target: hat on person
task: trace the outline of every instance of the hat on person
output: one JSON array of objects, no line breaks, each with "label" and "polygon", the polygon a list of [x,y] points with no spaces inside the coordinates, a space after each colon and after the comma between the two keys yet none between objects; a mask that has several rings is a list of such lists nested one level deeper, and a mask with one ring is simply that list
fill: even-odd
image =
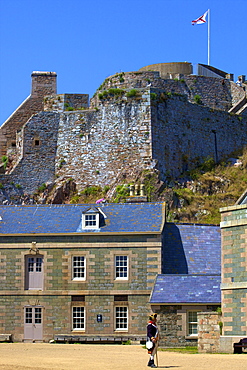
[{"label": "hat on person", "polygon": [[151,320],[153,320],[157,318],[157,313],[154,313],[150,315],[149,318]]}]

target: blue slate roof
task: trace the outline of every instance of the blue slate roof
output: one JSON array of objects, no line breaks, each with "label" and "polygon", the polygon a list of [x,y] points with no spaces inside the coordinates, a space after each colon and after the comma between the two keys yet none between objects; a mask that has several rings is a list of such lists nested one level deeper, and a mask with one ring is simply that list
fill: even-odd
[{"label": "blue slate roof", "polygon": [[150,301],[151,304],[197,304],[206,304],[204,303],[213,304],[219,304],[221,301],[221,294],[220,285],[221,279],[220,275],[157,275]]},{"label": "blue slate roof", "polygon": [[[146,232],[161,232],[164,226],[165,212],[165,207],[164,203],[140,203],[110,204],[107,203],[98,205],[94,204],[71,205],[73,204],[50,205],[14,206],[0,206],[0,235],[9,234],[44,234],[98,232],[104,233],[125,232],[141,233]],[[100,229],[92,230],[83,230],[81,224],[82,213],[92,206],[102,211]]]},{"label": "blue slate roof", "polygon": [[164,231],[164,242],[163,259],[162,274],[187,274],[191,275],[196,274],[220,274],[221,270],[221,240],[220,227],[211,225],[183,224],[166,223]]}]

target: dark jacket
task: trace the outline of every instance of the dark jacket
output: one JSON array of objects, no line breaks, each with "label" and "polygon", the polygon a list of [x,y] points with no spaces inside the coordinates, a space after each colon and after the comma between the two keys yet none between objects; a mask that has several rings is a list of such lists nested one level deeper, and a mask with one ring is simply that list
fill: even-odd
[{"label": "dark jacket", "polygon": [[152,338],[157,338],[158,334],[158,328],[154,322],[153,321],[149,321],[148,325],[147,326],[147,337],[151,339]]}]

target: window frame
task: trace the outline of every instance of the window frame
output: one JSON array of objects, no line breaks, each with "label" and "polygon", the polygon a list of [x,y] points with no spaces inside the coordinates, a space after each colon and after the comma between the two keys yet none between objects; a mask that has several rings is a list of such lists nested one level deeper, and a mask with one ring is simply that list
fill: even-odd
[{"label": "window frame", "polygon": [[[190,320],[190,314],[196,314],[196,316],[198,312],[201,312],[197,310],[191,310],[187,311],[187,336],[190,337],[198,337],[198,318],[197,321]],[[193,333],[193,326],[194,328],[196,324],[196,333]],[[190,329],[191,327],[191,331]]]},{"label": "window frame", "polygon": [[[71,267],[72,271],[72,275],[71,277],[73,281],[85,281],[86,279],[86,271],[87,273],[86,266],[86,256],[84,255],[72,255],[71,258],[71,262],[72,266]],[[83,260],[84,266],[78,267],[76,268],[80,269],[84,269],[83,270],[84,277],[81,277],[75,276],[75,270],[76,266],[74,265],[75,261],[73,260],[76,258],[83,258]]]},{"label": "window frame", "polygon": [[[72,323],[72,331],[85,331],[86,323],[86,313],[85,306],[83,305],[73,305],[72,308],[71,313]],[[83,321],[83,327],[75,327],[74,324],[74,319],[84,320]],[[84,310],[83,311],[83,317],[79,316],[74,317],[74,310],[76,310],[79,309],[78,311]]]},{"label": "window frame", "polygon": [[[99,229],[99,211],[92,209],[90,209],[82,213],[82,229],[89,229],[87,230],[94,229]],[[89,218],[87,221],[87,216],[88,218],[92,217],[94,218],[90,220]],[[90,222],[94,224],[89,225],[86,223],[90,223]]]},{"label": "window frame", "polygon": [[[115,331],[119,332],[120,331],[128,331],[129,325],[129,311],[128,306],[124,305],[116,305],[114,308],[114,321]],[[119,316],[119,313],[116,311],[123,311],[123,308],[125,312],[125,316],[123,317]],[[123,323],[118,322],[122,319],[124,323],[124,326],[125,327],[118,327],[121,326],[123,325]]]},{"label": "window frame", "polygon": [[[129,255],[127,254],[115,254],[114,257],[114,276],[115,280],[119,281],[120,280],[125,280],[125,281],[129,280]],[[122,265],[117,265],[117,258],[119,257],[126,257],[126,267],[125,265],[121,266]],[[126,276],[117,276],[122,274],[123,273],[125,275],[125,272],[121,271],[123,272],[119,271],[124,268],[126,268]],[[122,260],[118,261],[121,262],[121,261]]]}]

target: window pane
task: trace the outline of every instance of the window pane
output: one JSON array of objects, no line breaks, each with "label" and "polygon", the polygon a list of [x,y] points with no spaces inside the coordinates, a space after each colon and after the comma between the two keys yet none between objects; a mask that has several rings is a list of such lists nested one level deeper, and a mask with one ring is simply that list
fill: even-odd
[{"label": "window pane", "polygon": [[96,226],[96,215],[94,214],[92,215],[85,215],[85,226]]},{"label": "window pane", "polygon": [[116,329],[128,329],[128,307],[117,307],[115,308],[116,322]]},{"label": "window pane", "polygon": [[32,308],[26,308],[25,317],[25,322],[28,323],[32,323]]},{"label": "window pane", "polygon": [[117,278],[127,278],[128,276],[128,257],[126,256],[116,256],[115,259],[116,277]]},{"label": "window pane", "polygon": [[188,331],[189,331],[189,335],[196,335],[198,334],[197,329],[197,312],[195,311],[190,311],[192,312],[188,312],[188,322],[189,326]]},{"label": "window pane", "polygon": [[85,327],[84,309],[84,307],[73,307],[73,329],[84,329]]},{"label": "window pane", "polygon": [[37,324],[42,322],[41,309],[42,308],[35,308],[35,323]]},{"label": "window pane", "polygon": [[34,258],[29,257],[28,260],[28,272],[33,272],[34,270]]},{"label": "window pane", "polygon": [[37,257],[36,260],[36,272],[41,272],[42,270],[42,258]]},{"label": "window pane", "polygon": [[84,256],[74,256],[73,259],[73,276],[74,280],[75,278],[84,279],[85,277],[85,260]]}]

